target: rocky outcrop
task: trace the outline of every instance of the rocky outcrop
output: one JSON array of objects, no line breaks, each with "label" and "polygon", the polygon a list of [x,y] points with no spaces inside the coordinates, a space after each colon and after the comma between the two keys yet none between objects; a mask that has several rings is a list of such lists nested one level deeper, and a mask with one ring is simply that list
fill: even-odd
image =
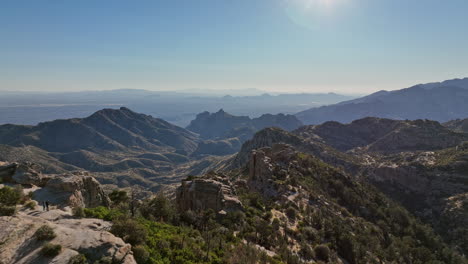
[{"label": "rocky outcrop", "polygon": [[70,206],[73,207],[85,207],[110,206],[110,200],[96,179],[91,176],[86,172],[78,172],[73,174],[60,175],[49,180],[45,187],[41,190],[36,191],[39,197],[44,194],[44,192],[51,194],[51,198],[55,197],[60,199],[55,199],[57,204]]},{"label": "rocky outcrop", "polygon": [[181,211],[191,210],[196,211],[211,209],[217,212],[229,212],[241,210],[243,208],[242,204],[235,195],[235,189],[229,180],[219,177],[212,179],[194,179],[190,181],[182,181],[181,186],[177,189],[176,198],[178,206]]},{"label": "rocky outcrop", "polygon": [[32,163],[26,162],[22,163],[3,164],[0,168],[0,178],[3,182],[11,184],[18,184],[29,187],[33,186],[32,190],[35,198],[38,202],[48,201],[52,204],[61,207],[86,207],[109,206],[110,200],[98,181],[87,172],[80,171],[64,174],[41,174],[40,167]]},{"label": "rocky outcrop", "polygon": [[[97,219],[73,219],[69,212],[58,210],[53,210],[45,212],[33,210],[21,211],[15,216],[11,217],[0,217],[0,263],[31,264],[49,263],[62,264],[68,264],[71,257],[80,254],[86,255],[87,259],[93,263],[105,257],[110,258],[114,263],[129,264],[136,264],[131,250],[131,246],[107,231],[110,227],[111,223]],[[34,234],[38,228],[43,225],[48,225],[54,230],[56,237],[49,242],[54,244],[58,244],[62,246],[62,250],[59,255],[53,258],[48,258],[41,256],[40,251],[44,243],[34,238]]]},{"label": "rocky outcrop", "polygon": [[276,144],[271,147],[269,147],[258,149],[252,151],[250,160],[248,165],[249,169],[249,173],[248,184],[249,188],[261,193],[262,194],[267,197],[278,197],[288,188],[287,184],[279,184],[279,182],[286,183],[290,175],[290,169],[296,165],[293,160],[297,153],[291,146],[284,144]]},{"label": "rocky outcrop", "polygon": [[49,178],[46,176],[40,173],[41,168],[37,165],[29,162],[23,162],[21,163],[17,163],[7,164],[3,166],[0,166],[0,178],[4,182],[16,183],[20,184],[42,186],[46,183]]}]

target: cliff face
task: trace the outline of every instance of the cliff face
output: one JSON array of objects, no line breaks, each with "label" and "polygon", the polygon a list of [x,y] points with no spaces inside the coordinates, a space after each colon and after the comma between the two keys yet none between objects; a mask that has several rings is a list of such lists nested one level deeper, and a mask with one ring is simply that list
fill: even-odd
[{"label": "cliff face", "polygon": [[219,177],[215,177],[210,179],[195,179],[191,181],[182,181],[181,186],[177,189],[176,198],[179,209],[183,211],[189,210],[196,211],[200,211],[210,209],[214,210],[216,213],[221,211],[228,212],[242,210],[242,203],[235,196],[236,193],[234,188],[230,181],[225,178]]}]

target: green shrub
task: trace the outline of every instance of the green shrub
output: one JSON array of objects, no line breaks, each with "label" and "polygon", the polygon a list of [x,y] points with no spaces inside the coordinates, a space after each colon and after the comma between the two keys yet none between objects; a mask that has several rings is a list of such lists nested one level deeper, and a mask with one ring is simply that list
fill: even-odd
[{"label": "green shrub", "polygon": [[172,220],[175,214],[174,206],[171,204],[170,200],[166,198],[163,194],[158,194],[157,196],[148,202],[145,203],[141,206],[140,211],[143,217],[154,220],[168,222]]},{"label": "green shrub", "polygon": [[132,247],[133,254],[136,261],[136,262],[140,264],[145,263],[147,262],[150,256],[149,253],[144,246],[140,245],[136,245],[138,246]]},{"label": "green shrub", "polygon": [[68,263],[69,264],[88,264],[88,262],[85,255],[81,254],[77,254],[79,255],[76,255],[71,258],[70,259]]},{"label": "green shrub", "polygon": [[286,210],[286,214],[291,220],[295,220],[296,219],[297,211],[292,207],[288,207]]},{"label": "green shrub", "polygon": [[314,255],[314,252],[310,246],[306,244],[302,244],[301,247],[300,252],[299,250],[299,255],[303,258],[307,260],[309,260],[313,259]]},{"label": "green shrub", "polygon": [[315,257],[319,260],[327,262],[329,260],[330,256],[330,249],[325,245],[319,245],[314,248]]},{"label": "green shrub", "polygon": [[60,245],[48,243],[46,244],[45,244],[41,250],[41,254],[44,256],[49,257],[54,257],[60,254],[61,250],[62,250],[62,246]]},{"label": "green shrub", "polygon": [[23,193],[21,188],[19,187],[13,188],[6,186],[0,189],[0,203],[1,205],[12,206],[19,204],[23,197]]},{"label": "green shrub", "polygon": [[90,218],[95,218],[102,219],[107,221],[111,221],[123,215],[123,213],[117,210],[106,208],[108,207],[98,206],[100,207],[92,208],[85,208],[83,209],[85,217]]},{"label": "green shrub", "polygon": [[113,190],[109,195],[110,200],[115,204],[117,205],[119,204],[128,202],[129,198],[126,191],[120,190]]},{"label": "green shrub", "polygon": [[147,236],[147,232],[145,228],[140,224],[136,221],[132,219],[124,217],[114,220],[113,224],[110,231],[115,235],[122,238],[125,242],[129,243],[134,246],[141,244],[145,242]]},{"label": "green shrub", "polygon": [[36,206],[37,205],[35,201],[29,201],[25,203],[24,206],[26,208],[32,210],[34,210]]},{"label": "green shrub", "polygon": [[0,205],[0,216],[11,216],[15,215],[16,211],[16,206],[10,206]]},{"label": "green shrub", "polygon": [[85,213],[83,208],[81,207],[74,207],[72,210],[73,217],[74,216],[78,218],[82,218],[85,217]]},{"label": "green shrub", "polygon": [[56,235],[54,231],[51,227],[47,225],[43,225],[38,229],[37,230],[34,235],[38,240],[50,240],[56,237]]}]

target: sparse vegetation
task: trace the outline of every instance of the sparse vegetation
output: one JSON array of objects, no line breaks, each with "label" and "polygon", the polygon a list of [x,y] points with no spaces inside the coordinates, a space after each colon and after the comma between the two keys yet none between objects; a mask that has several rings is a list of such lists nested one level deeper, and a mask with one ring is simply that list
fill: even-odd
[{"label": "sparse vegetation", "polygon": [[0,205],[0,216],[12,216],[16,214],[16,206],[10,206]]},{"label": "sparse vegetation", "polygon": [[43,256],[51,258],[56,256],[59,255],[62,249],[62,246],[57,244],[46,243],[42,248],[41,251],[41,253]]},{"label": "sparse vegetation", "polygon": [[9,206],[14,206],[18,204],[22,201],[23,195],[22,187],[18,186],[14,188],[7,186],[6,186],[0,189],[0,205]]},{"label": "sparse vegetation", "polygon": [[122,190],[113,190],[109,195],[110,200],[116,205],[117,205],[128,202],[130,198],[128,196],[127,192]]},{"label": "sparse vegetation", "polygon": [[35,208],[37,204],[35,201],[29,201],[25,203],[24,206],[26,208],[31,210],[35,209]]},{"label": "sparse vegetation", "polygon": [[73,216],[74,216],[78,218],[82,218],[86,216],[84,210],[84,208],[80,207],[74,207],[72,210],[72,212]]},{"label": "sparse vegetation", "polygon": [[70,258],[69,262],[67,263],[70,264],[88,264],[88,262],[86,256],[82,254],[77,254],[79,255],[76,255]]},{"label": "sparse vegetation", "polygon": [[38,240],[50,240],[56,237],[56,235],[54,231],[51,227],[47,225],[44,225],[37,229],[34,235]]}]

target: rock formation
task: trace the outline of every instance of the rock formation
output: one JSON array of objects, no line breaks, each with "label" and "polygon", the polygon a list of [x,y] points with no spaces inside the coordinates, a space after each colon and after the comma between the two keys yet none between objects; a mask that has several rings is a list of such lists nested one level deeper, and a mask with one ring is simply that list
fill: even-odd
[{"label": "rock formation", "polygon": [[19,184],[30,185],[43,186],[47,182],[48,178],[40,173],[41,168],[37,165],[29,162],[18,163],[14,162],[16,163],[6,164],[0,167],[0,178],[5,182],[17,183]]},{"label": "rock formation", "polygon": [[13,184],[19,184],[25,186],[30,187],[36,200],[41,201],[48,201],[52,204],[61,207],[88,207],[107,206],[111,203],[108,197],[97,180],[91,176],[88,172],[77,172],[62,174],[42,174],[39,167],[32,163],[13,163],[0,167],[0,178],[2,182]]},{"label": "rock formation", "polygon": [[[57,204],[65,204],[74,207],[85,207],[110,206],[110,200],[100,185],[98,181],[86,172],[76,172],[78,173],[61,175],[50,179],[42,191],[50,193],[52,197],[64,197],[63,201],[57,200]],[[44,194],[39,191],[36,192],[39,197]]]},{"label": "rock formation", "polygon": [[194,179],[190,181],[182,181],[181,186],[177,189],[176,198],[179,209],[183,211],[189,210],[196,211],[211,209],[217,212],[223,211],[228,212],[242,210],[242,203],[235,196],[235,189],[229,180],[220,177],[216,177],[212,179]]},{"label": "rock formation", "polygon": [[292,146],[285,144],[275,144],[271,147],[267,147],[255,150],[252,151],[250,160],[248,165],[249,169],[249,175],[247,183],[249,189],[261,193],[264,197],[271,198],[275,198],[281,200],[287,200],[287,196],[291,195],[292,186],[290,186],[290,181],[294,176],[298,176],[301,173],[296,169],[298,166],[296,159],[299,154]]}]

